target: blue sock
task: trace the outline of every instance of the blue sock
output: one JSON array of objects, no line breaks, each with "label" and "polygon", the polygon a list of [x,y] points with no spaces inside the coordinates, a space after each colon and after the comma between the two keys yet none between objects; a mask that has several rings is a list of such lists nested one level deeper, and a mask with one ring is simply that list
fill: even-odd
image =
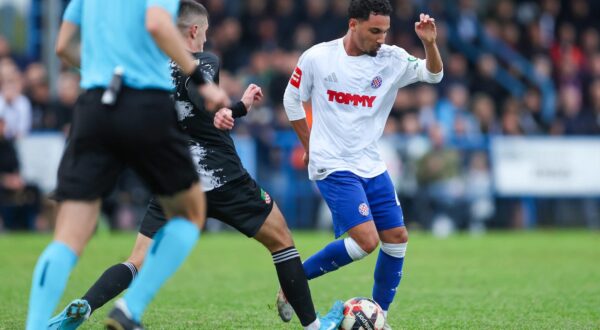
[{"label": "blue sock", "polygon": [[51,317],[54,310],[66,286],[70,273],[78,258],[71,248],[62,242],[52,241],[46,248],[39,258],[35,267],[33,274],[32,285],[29,300],[29,306],[27,320],[27,329],[45,329],[47,326],[47,322]]},{"label": "blue sock", "polygon": [[133,281],[124,297],[125,302],[135,321],[140,322],[143,313],[147,306],[164,283],[169,277],[173,275],[192,250],[199,236],[200,232],[197,226],[193,223],[182,218],[175,218],[167,223],[162,229],[157,232],[152,243],[147,252],[143,266],[137,277]]},{"label": "blue sock", "polygon": [[399,258],[391,256],[381,249],[380,250],[375,268],[374,277],[374,284],[372,294],[374,299],[381,307],[385,311],[387,311],[394,298],[396,291],[401,279],[404,257]]},{"label": "blue sock", "polygon": [[336,240],[327,245],[327,246],[310,257],[303,263],[304,270],[309,280],[320,276],[328,272],[334,271],[341,267],[351,263],[353,260],[347,251],[343,240]]}]

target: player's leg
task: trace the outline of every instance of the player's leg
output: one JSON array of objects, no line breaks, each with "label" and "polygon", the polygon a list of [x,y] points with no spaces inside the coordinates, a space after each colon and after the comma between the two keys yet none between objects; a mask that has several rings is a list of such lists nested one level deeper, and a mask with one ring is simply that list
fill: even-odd
[{"label": "player's leg", "polygon": [[382,308],[386,317],[388,309],[394,298],[402,277],[402,272],[408,239],[408,233],[405,227],[397,227],[379,232],[381,240],[381,248],[379,252],[374,274],[373,298]]},{"label": "player's leg", "polygon": [[190,253],[199,237],[200,229],[203,225],[205,220],[204,194],[196,182],[191,188],[170,198],[160,197],[160,203],[164,207],[166,215],[170,219],[164,227],[157,232],[146,254],[144,266],[131,284],[123,299],[117,305],[118,309],[135,322],[140,323],[142,315],[149,303],[164,283],[179,267]]},{"label": "player's leg", "polygon": [[167,222],[162,209],[156,200],[152,199],[148,204],[147,211],[142,221],[134,246],[130,255],[126,262],[120,263],[112,266],[105,271],[88,290],[82,298],[74,300],[67,305],[63,311],[51,319],[48,323],[48,329],[65,330],[77,329],[96,310],[111,300],[127,288],[135,277],[142,265],[147,251],[152,242],[152,238],[156,233]]},{"label": "player's leg", "polygon": [[126,262],[117,264],[107,269],[82,298],[88,301],[93,311],[102,306],[126,289],[127,289],[141,268],[145,257],[155,235],[167,222],[162,208],[156,199],[151,199],[147,206],[147,210],[142,220],[135,244],[129,257]]},{"label": "player's leg", "polygon": [[[300,256],[294,245],[292,237],[282,214],[275,203],[271,212],[254,238],[260,242],[271,252],[277,272],[281,290],[285,298],[296,314],[305,329],[326,329],[337,328],[343,317],[341,302],[335,304],[327,315],[318,319],[315,311],[307,279],[305,274]],[[288,321],[292,315],[288,312],[289,316],[281,318]]]},{"label": "player's leg", "polygon": [[[317,319],[310,291],[299,254],[294,245],[293,239],[281,212],[265,191],[261,189],[251,177],[245,176],[231,182],[220,188],[207,192],[207,202],[208,216],[216,218],[232,226],[249,237],[253,237],[262,244],[271,252],[280,284],[291,303],[289,316],[290,320],[295,309],[302,325],[311,329],[319,329],[320,320]],[[334,326],[340,322],[332,316],[337,315],[341,321],[341,306],[337,305],[329,319],[323,319],[323,324]]]},{"label": "player's leg", "polygon": [[283,216],[276,204],[275,204],[267,218],[254,238],[261,243],[271,252],[281,288],[291,306],[298,317],[302,326],[307,327],[317,320],[317,318],[307,279],[304,272],[300,256],[294,245],[290,232],[286,224]]},{"label": "player's leg", "polygon": [[309,280],[335,270],[352,262],[363,258],[377,248],[379,240],[376,228],[373,223],[366,194],[362,185],[362,179],[349,172],[334,172],[324,179],[317,182],[320,192],[328,205],[332,214],[336,238],[348,231],[348,238],[335,240],[307,259],[304,263],[304,269]]},{"label": "player's leg", "polygon": [[131,254],[127,261],[109,267],[96,281],[80,299],[76,299],[72,301],[58,314],[48,321],[47,328],[58,330],[69,330],[76,329],[82,325],[96,309],[100,308],[127,288],[135,276],[143,261],[147,248],[152,242],[151,238],[138,234],[135,245]]},{"label": "player's leg", "polygon": [[41,256],[34,270],[27,324],[27,329],[40,329],[45,327],[63,291],[72,268],[95,229],[100,206],[100,198],[109,193],[122,169],[123,165],[105,145],[103,135],[108,131],[112,131],[112,127],[107,127],[103,119],[110,114],[100,104],[100,91],[87,91],[80,96],[75,109],[70,141],[62,158],[58,173],[58,183],[55,196],[61,202],[58,210],[54,241],[49,245]]},{"label": "player's leg", "polygon": [[81,298],[89,303],[92,313],[96,310],[104,305],[129,287],[141,267],[147,251],[152,242],[152,239],[142,234],[138,234],[132,251],[127,261],[113,265],[106,270],[88,290]]},{"label": "player's leg", "polygon": [[382,307],[387,318],[387,312],[395,296],[397,288],[401,280],[405,254],[408,240],[408,233],[405,227],[401,208],[398,200],[391,180],[386,172],[372,179],[367,183],[366,190],[369,200],[381,242],[381,248],[379,252],[374,274],[373,298]]},{"label": "player's leg", "polygon": [[122,299],[116,302],[116,308],[111,311],[106,322],[109,327],[119,329],[126,326],[139,327],[142,315],[149,303],[164,283],[180,266],[194,247],[205,219],[205,198],[198,182],[198,177],[187,146],[187,138],[177,127],[176,111],[168,93],[149,90],[140,90],[124,89],[121,93],[115,109],[111,112],[113,121],[119,129],[113,138],[124,162],[132,167],[150,188],[154,195],[158,196],[169,222],[157,232],[144,260],[144,265]]},{"label": "player's leg", "polygon": [[100,204],[99,199],[90,202],[72,201],[66,201],[61,203],[58,210],[54,239],[46,248],[39,258],[34,270],[29,300],[29,306],[27,320],[27,329],[44,329],[66,286],[69,275],[95,228]]}]

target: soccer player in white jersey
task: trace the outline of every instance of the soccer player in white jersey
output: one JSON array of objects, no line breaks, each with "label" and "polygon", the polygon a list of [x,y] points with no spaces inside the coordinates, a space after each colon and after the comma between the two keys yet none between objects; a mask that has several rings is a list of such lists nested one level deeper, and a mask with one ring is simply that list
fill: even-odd
[{"label": "soccer player in white jersey", "polygon": [[[310,280],[367,256],[382,242],[374,272],[373,298],[382,307],[387,319],[387,311],[394,298],[401,276],[408,238],[399,201],[379,151],[377,143],[382,133],[399,88],[418,82],[439,83],[443,75],[443,66],[436,42],[435,19],[421,13],[419,21],[415,23],[415,32],[422,42],[426,56],[425,60],[413,57],[400,47],[383,44],[390,27],[391,5],[388,0],[351,0],[349,8],[349,30],[343,38],[315,45],[302,54],[284,94],[284,106],[289,119],[306,151],[305,160],[308,165],[309,178],[315,181],[332,214],[336,239],[304,262],[304,270]],[[283,295],[278,294],[278,308],[283,321],[292,317]],[[313,125],[309,130],[302,103],[312,101]],[[337,240],[345,233],[349,234],[347,238]],[[390,328],[386,321],[386,329]]]}]

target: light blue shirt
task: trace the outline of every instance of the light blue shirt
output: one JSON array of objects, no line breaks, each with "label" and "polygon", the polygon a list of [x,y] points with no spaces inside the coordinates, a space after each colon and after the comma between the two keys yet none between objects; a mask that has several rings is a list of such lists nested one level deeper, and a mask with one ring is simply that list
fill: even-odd
[{"label": "light blue shirt", "polygon": [[98,87],[106,87],[111,80],[115,67],[120,66],[124,68],[124,84],[129,87],[137,89],[156,89],[171,90],[173,86],[171,81],[168,57],[158,47],[145,27],[146,10],[151,7],[159,7],[169,12],[175,21],[180,0],[71,0],[64,13],[63,19],[81,27],[81,88],[88,89]]}]

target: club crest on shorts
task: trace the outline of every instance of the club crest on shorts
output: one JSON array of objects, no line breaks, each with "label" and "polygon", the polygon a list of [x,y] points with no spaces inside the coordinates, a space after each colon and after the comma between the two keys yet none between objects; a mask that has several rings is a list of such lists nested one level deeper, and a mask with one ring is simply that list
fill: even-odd
[{"label": "club crest on shorts", "polygon": [[368,216],[369,214],[369,208],[367,204],[365,203],[361,203],[358,208],[359,213],[364,216]]},{"label": "club crest on shorts", "polygon": [[382,78],[381,76],[377,76],[373,78],[371,82],[371,87],[375,89],[379,88],[382,84]]},{"label": "club crest on shorts", "polygon": [[266,204],[270,204],[271,202],[271,198],[269,194],[265,191],[262,188],[261,190],[261,199],[265,201]]}]

